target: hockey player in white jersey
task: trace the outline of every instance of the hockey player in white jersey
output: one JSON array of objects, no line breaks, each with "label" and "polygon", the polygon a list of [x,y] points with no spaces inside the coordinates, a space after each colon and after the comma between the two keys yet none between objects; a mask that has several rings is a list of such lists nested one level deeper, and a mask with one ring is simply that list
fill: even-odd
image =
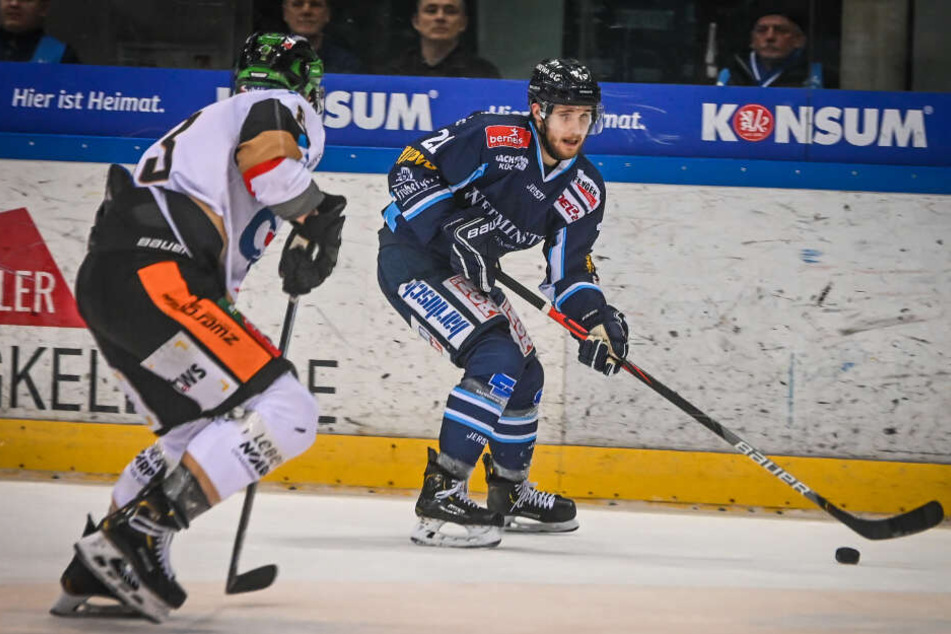
[{"label": "hockey player in white jersey", "polygon": [[235,96],[193,113],[145,152],[131,177],[120,165],[110,167],[105,200],[99,209],[76,285],[77,304],[104,357],[122,380],[124,391],[160,439],[128,464],[113,490],[111,512],[96,526],[89,518],[75,557],[61,577],[64,594],[51,610],[58,615],[93,614],[88,598],[109,595],[152,621],[161,621],[187,597],[172,573],[170,539],[205,511],[309,448],[316,436],[319,406],[292,373],[292,364],[233,307],[243,279],[284,220],[294,223],[279,264],[285,293],[306,294],[332,273],[340,246],[345,198],[321,191],[311,176],[323,153],[321,62],[303,37],[257,33],[247,40],[235,69]]}]

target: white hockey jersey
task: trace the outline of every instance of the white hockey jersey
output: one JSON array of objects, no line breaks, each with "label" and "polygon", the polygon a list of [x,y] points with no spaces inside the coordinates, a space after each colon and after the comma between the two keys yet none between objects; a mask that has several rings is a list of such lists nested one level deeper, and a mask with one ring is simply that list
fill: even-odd
[{"label": "white hockey jersey", "polygon": [[222,262],[226,285],[234,299],[249,268],[261,255],[280,227],[282,219],[304,215],[313,209],[309,204],[319,192],[311,175],[323,155],[325,135],[321,119],[309,102],[298,93],[282,89],[247,91],[209,106],[193,114],[145,151],[135,169],[135,184],[151,188],[174,232],[185,243],[164,206],[164,197],[154,188],[162,188],[186,194],[220,218],[226,242]]}]

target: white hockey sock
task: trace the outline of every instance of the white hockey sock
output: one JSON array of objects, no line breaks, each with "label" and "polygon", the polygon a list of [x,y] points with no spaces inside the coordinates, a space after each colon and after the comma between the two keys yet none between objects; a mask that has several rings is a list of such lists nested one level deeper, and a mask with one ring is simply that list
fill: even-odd
[{"label": "white hockey sock", "polygon": [[210,423],[212,419],[202,418],[176,427],[161,437],[152,445],[142,450],[123,470],[114,486],[112,493],[112,501],[116,508],[120,508],[135,498],[138,494],[152,479],[156,475],[163,465],[167,467],[167,473],[174,469],[180,461],[188,444],[194,436]]}]

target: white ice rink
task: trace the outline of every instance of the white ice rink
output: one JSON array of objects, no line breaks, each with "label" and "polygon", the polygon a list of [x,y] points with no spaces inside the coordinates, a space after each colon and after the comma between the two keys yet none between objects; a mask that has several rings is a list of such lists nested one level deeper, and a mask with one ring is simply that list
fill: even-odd
[{"label": "white ice rink", "polygon": [[[567,535],[533,536],[507,534],[497,549],[468,551],[416,547],[407,540],[413,517],[413,497],[325,495],[296,492],[259,492],[239,569],[276,562],[281,569],[273,587],[253,594],[226,596],[222,591],[242,494],[211,511],[176,540],[172,559],[190,600],[164,624],[98,619],[60,619],[46,613],[58,593],[57,581],[89,510],[100,516],[110,497],[107,486],[0,480],[0,632],[8,634],[164,632],[206,634],[540,633],[744,634],[748,633],[951,634],[951,531],[946,524],[927,533],[885,542],[867,542],[836,522],[827,519],[689,511],[666,512],[636,507],[580,506],[581,530]],[[862,559],[858,566],[839,565],[832,558],[837,546],[860,548]]]}]

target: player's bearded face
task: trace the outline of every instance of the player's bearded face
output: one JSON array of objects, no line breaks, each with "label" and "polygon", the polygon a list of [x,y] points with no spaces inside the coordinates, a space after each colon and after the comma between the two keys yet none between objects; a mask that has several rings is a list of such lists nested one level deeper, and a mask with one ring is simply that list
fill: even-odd
[{"label": "player's bearded face", "polygon": [[548,146],[548,150],[552,157],[560,161],[573,158],[580,152],[592,121],[592,108],[588,106],[555,105],[544,121],[544,133]]}]

